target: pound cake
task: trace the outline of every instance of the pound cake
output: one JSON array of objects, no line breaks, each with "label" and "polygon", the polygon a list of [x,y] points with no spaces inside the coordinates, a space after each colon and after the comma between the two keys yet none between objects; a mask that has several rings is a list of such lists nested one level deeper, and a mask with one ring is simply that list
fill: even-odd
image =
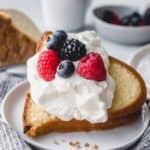
[{"label": "pound cake", "polygon": [[12,64],[25,63],[27,59],[33,55],[35,53],[36,43],[39,39],[40,37],[40,33],[38,29],[30,19],[22,13],[16,10],[10,9],[1,9],[0,12],[0,66],[10,65]]},{"label": "pound cake", "polygon": [[45,32],[41,38],[37,45],[36,54],[27,61],[27,76],[30,86],[29,92],[27,94],[25,100],[25,104],[23,112],[23,123],[24,133],[31,137],[39,136],[51,132],[67,132],[84,131],[99,130],[113,128],[129,123],[137,119],[141,111],[141,108],[146,98],[146,90],[144,82],[140,75],[136,71],[126,64],[116,58],[109,56],[102,46],[101,47],[100,39],[95,31],[87,31],[75,34],[71,33],[67,33],[64,31],[58,31],[54,32]]}]

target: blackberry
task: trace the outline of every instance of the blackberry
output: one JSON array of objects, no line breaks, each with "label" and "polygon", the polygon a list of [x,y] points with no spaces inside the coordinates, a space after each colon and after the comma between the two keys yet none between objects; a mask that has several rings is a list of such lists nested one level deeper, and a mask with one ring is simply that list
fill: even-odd
[{"label": "blackberry", "polygon": [[96,9],[94,12],[97,17],[108,23],[117,24],[119,24],[120,21],[118,15],[114,12],[110,10],[104,9],[106,10],[102,10]]},{"label": "blackberry", "polygon": [[61,59],[65,60],[66,59],[73,61],[76,61],[80,59],[84,56],[86,55],[86,49],[85,45],[78,40],[74,39],[69,39],[71,40],[66,40],[66,41],[63,46],[60,52],[60,55]]},{"label": "blackberry", "polygon": [[112,23],[112,21],[114,17],[114,13],[110,10],[104,10],[101,14],[101,19],[109,23]]}]

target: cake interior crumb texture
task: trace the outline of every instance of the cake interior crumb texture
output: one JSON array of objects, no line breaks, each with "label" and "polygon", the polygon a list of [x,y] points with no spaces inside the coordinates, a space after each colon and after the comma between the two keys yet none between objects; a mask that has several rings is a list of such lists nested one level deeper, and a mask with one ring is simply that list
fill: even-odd
[{"label": "cake interior crumb texture", "polygon": [[25,63],[27,59],[35,53],[36,45],[36,44],[40,37],[40,33],[38,29],[30,19],[22,13],[16,10],[10,9],[6,9],[4,10],[0,10],[0,66],[15,64]]}]

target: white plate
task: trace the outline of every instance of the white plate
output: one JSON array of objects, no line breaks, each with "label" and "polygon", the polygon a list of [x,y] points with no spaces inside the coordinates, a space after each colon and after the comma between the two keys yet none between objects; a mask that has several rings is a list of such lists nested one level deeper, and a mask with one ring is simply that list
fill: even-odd
[{"label": "white plate", "polygon": [[[70,141],[79,141],[82,147],[85,143],[89,143],[92,147],[94,144],[98,145],[99,149],[104,150],[121,149],[126,148],[136,142],[141,136],[147,127],[149,122],[149,112],[147,106],[145,105],[141,114],[138,119],[134,122],[130,124],[114,129],[102,131],[83,132],[77,133],[50,133],[44,136],[39,137],[34,139],[32,139],[28,137],[22,133],[22,113],[24,105],[24,101],[26,92],[29,90],[29,85],[27,82],[23,82],[18,85],[11,90],[7,95],[4,100],[2,106],[2,115],[3,119],[20,133],[27,142],[41,149],[62,150],[71,149],[71,147],[69,144]],[[61,144],[57,145],[54,142],[56,140]]]},{"label": "white plate", "polygon": [[[147,45],[141,48],[135,52],[129,60],[129,63],[133,68],[137,70],[139,63],[148,55],[150,55],[150,44],[147,44]],[[147,89],[147,97],[150,98],[150,86],[147,82],[146,84],[146,81],[145,81]]]}]

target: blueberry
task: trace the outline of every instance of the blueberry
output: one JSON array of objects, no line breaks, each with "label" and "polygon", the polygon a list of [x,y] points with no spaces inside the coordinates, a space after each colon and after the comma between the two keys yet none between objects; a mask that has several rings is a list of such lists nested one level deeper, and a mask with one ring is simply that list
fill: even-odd
[{"label": "blueberry", "polygon": [[61,30],[59,30],[55,32],[54,35],[55,37],[59,39],[59,41],[65,41],[67,39],[67,35],[65,31]]},{"label": "blueberry", "polygon": [[137,12],[135,12],[131,14],[130,17],[130,21],[129,25],[132,26],[138,26],[140,23],[142,18],[140,14]]},{"label": "blueberry", "polygon": [[48,38],[46,45],[47,49],[51,49],[57,51],[59,51],[60,45],[59,46],[59,41],[56,37],[52,36],[49,40]]},{"label": "blueberry", "polygon": [[139,22],[142,20],[137,17],[132,17],[130,21],[129,25],[133,26],[137,26],[141,23]]},{"label": "blueberry", "polygon": [[65,78],[69,77],[74,73],[75,69],[73,62],[69,60],[65,60],[63,61],[58,65],[57,70],[57,74],[61,77]]},{"label": "blueberry", "polygon": [[134,18],[135,17],[139,19],[141,19],[141,15],[137,12],[133,12],[131,15],[131,19],[133,17]]},{"label": "blueberry", "polygon": [[67,38],[67,35],[65,31],[57,31],[51,36],[53,37],[50,37],[47,39],[46,46],[48,49],[51,49],[59,52],[61,48],[63,45],[63,44]]},{"label": "blueberry", "polygon": [[128,24],[129,26],[130,21],[130,17],[128,16],[126,16],[122,18],[121,21],[121,25],[127,26]]},{"label": "blueberry", "polygon": [[146,25],[150,25],[150,8],[149,8],[145,11],[144,16],[144,24]]}]

